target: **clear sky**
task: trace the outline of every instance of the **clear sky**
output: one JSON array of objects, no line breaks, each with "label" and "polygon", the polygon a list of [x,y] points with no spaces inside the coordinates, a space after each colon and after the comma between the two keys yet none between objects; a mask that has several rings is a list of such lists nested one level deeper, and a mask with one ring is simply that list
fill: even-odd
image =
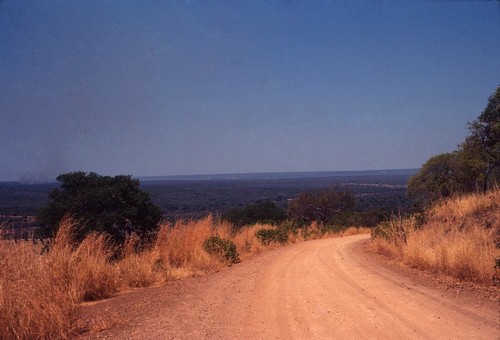
[{"label": "clear sky", "polygon": [[40,1],[0,0],[0,180],[52,180],[60,173],[80,170],[109,175],[128,174],[136,176],[205,174],[251,172],[317,171],[417,168],[432,155],[454,150],[467,134],[467,122],[474,120],[486,106],[488,98],[500,83],[500,2],[426,1],[202,1]]}]

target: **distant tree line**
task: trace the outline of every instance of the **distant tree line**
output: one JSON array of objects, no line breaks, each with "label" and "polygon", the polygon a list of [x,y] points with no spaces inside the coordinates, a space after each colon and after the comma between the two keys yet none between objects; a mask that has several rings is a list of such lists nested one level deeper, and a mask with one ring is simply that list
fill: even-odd
[{"label": "distant tree line", "polygon": [[314,222],[328,228],[340,229],[351,226],[375,226],[383,220],[387,218],[388,214],[384,212],[373,211],[360,213],[355,210],[356,204],[354,195],[349,191],[341,190],[334,186],[326,188],[305,192],[290,200],[286,209],[279,208],[273,201],[266,201],[248,205],[240,209],[234,209],[223,215],[223,219],[227,220],[233,224],[236,229],[240,228],[246,225],[252,225],[257,223],[279,225],[285,221],[289,221],[296,227],[300,227],[309,225]]},{"label": "distant tree line", "polygon": [[303,193],[289,203],[288,208],[288,213],[289,217],[304,224],[309,224],[314,221],[324,225],[331,221],[337,215],[346,211],[353,210],[355,206],[355,200],[353,194],[347,191],[337,191],[335,187],[327,188]]},{"label": "distant tree line", "polygon": [[269,224],[276,225],[286,220],[287,216],[285,210],[276,206],[275,202],[267,200],[268,201],[259,202],[252,204],[250,204],[240,209],[233,209],[224,215],[224,219],[228,220],[233,224],[235,228],[240,228],[246,225],[261,223],[259,224]]},{"label": "distant tree line", "polygon": [[[37,220],[42,227],[42,237],[53,237],[57,232],[61,221],[66,217],[72,219],[74,225],[73,236],[75,242],[79,242],[92,232],[106,233],[115,244],[123,243],[129,235],[135,234],[145,241],[156,232],[161,218],[160,209],[151,202],[149,193],[141,189],[139,181],[127,176],[102,176],[92,172],[72,172],[60,175],[56,178],[61,184],[49,193],[49,202],[38,212]],[[250,204],[240,209],[233,209],[221,217],[231,222],[236,230],[248,225],[261,224],[281,225],[286,222],[294,228],[306,227],[314,222],[328,228],[339,229],[350,226],[374,226],[388,215],[378,212],[355,212],[356,203],[354,196],[351,192],[333,186],[322,189],[305,192],[290,200],[286,209],[278,207],[275,202],[268,200]]]},{"label": "distant tree line", "polygon": [[409,196],[423,203],[448,197],[456,194],[477,191],[486,191],[497,185],[500,179],[500,85],[493,94],[489,97],[487,106],[477,119],[469,124],[469,134],[455,152],[440,154],[432,157],[424,164],[419,172],[409,180],[408,187]]}]

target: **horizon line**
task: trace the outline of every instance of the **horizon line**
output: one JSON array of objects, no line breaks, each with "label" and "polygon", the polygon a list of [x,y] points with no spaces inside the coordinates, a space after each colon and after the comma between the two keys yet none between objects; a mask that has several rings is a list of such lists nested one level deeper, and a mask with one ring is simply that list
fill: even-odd
[{"label": "horizon line", "polygon": [[[299,178],[301,174],[317,175],[342,174],[349,174],[367,172],[395,172],[399,171],[408,172],[408,171],[417,172],[420,168],[388,168],[386,169],[345,170],[326,170],[288,171],[274,171],[252,172],[239,172],[217,173],[191,174],[161,175],[129,175],[133,178],[143,181],[170,180],[200,180],[223,179],[257,179],[262,176],[270,176],[274,179],[283,178],[287,178],[287,175],[294,175],[294,177]],[[27,179],[11,180],[0,180],[0,183],[44,184],[57,183],[55,178],[51,180],[31,180]],[[79,169],[74,171],[63,172],[68,173],[80,171]],[[315,176],[305,176],[312,179]],[[84,171],[89,173],[95,171]],[[105,176],[115,176],[113,175],[102,175]]]},{"label": "horizon line", "polygon": [[[374,172],[378,173],[387,172],[417,172],[420,168],[397,168],[393,169],[377,169],[355,170],[325,170],[315,171],[311,170],[307,171],[282,171],[260,172],[246,172],[224,173],[191,174],[183,175],[158,175],[136,176],[131,176],[134,178],[147,181],[151,181],[165,179],[165,180],[186,179],[211,179],[214,177],[219,177],[225,179],[230,179],[229,176],[240,176],[234,179],[246,179],[241,177],[263,176],[268,175],[273,176],[273,178],[281,178],[276,176],[287,175],[299,175],[303,174],[318,175],[359,173]],[[287,177],[280,177],[285,178]]]}]

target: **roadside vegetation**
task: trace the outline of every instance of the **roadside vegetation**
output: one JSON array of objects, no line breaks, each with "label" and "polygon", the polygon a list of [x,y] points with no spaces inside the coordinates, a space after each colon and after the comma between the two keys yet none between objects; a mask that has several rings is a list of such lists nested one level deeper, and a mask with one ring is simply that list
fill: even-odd
[{"label": "roadside vegetation", "polygon": [[485,194],[479,193],[466,195],[436,202],[426,213],[405,218],[396,217],[372,230],[373,241],[371,245],[375,251],[399,260],[412,267],[448,275],[458,279],[487,284],[500,284],[500,190],[492,190]]},{"label": "roadside vegetation", "polygon": [[[147,244],[135,234],[130,234],[123,243],[114,242],[108,234],[90,232],[79,242],[78,223],[68,218],[63,219],[54,238],[42,241],[36,240],[0,240],[0,339],[42,339],[67,338],[89,330],[87,325],[77,324],[79,307],[82,302],[107,298],[122,290],[164,284],[170,281],[202,275],[245,260],[254,255],[290,243],[335,235],[314,223],[308,227],[295,228],[288,222],[280,225],[262,224],[248,225],[237,229],[230,223],[209,216],[205,219],[162,224],[153,238]],[[348,234],[369,232],[368,229],[354,228],[343,231]],[[277,235],[286,235],[281,237],[258,235]],[[334,234],[342,237],[342,232]]]},{"label": "roadside vegetation", "polygon": [[408,181],[408,193],[411,198],[415,199],[420,206],[424,208],[434,201],[469,193],[480,191],[484,193],[495,188],[500,181],[500,85],[489,98],[486,108],[473,122],[469,123],[469,134],[454,152],[437,155],[430,158],[422,167],[418,173]]},{"label": "roadside vegetation", "polygon": [[452,153],[438,155],[430,158],[416,175],[410,179],[408,186],[409,195],[417,200],[416,212],[409,217],[404,218],[396,216],[372,230],[373,247],[376,251],[398,259],[411,266],[423,269],[446,274],[459,279],[488,284],[500,285],[500,191],[497,186],[500,181],[500,86],[490,97],[485,109],[476,120],[469,124],[470,133],[460,145],[458,150]]}]

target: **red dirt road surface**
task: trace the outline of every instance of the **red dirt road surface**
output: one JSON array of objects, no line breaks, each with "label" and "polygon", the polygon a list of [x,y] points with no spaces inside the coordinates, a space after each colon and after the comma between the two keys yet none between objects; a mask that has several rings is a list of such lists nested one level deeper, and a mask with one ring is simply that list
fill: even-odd
[{"label": "red dirt road surface", "polygon": [[115,325],[103,332],[86,334],[87,338],[149,339],[500,339],[499,308],[494,302],[453,294],[418,283],[410,277],[388,268],[373,254],[364,251],[364,246],[369,240],[368,234],[347,237],[324,239],[298,243],[265,253],[214,274],[160,287],[136,290],[84,308],[82,318],[112,320]]}]

